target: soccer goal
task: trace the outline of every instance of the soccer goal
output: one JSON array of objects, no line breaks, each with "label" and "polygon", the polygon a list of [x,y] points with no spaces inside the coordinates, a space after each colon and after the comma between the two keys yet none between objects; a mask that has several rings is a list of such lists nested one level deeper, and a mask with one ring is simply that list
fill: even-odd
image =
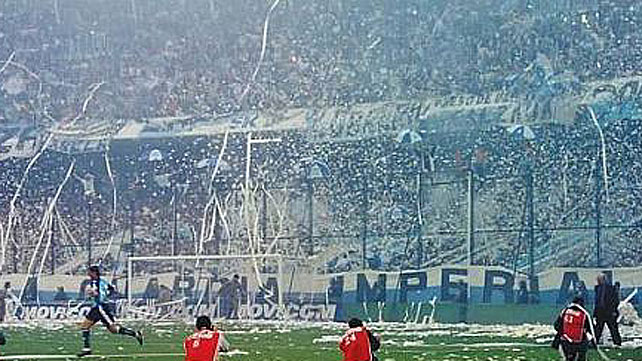
[{"label": "soccer goal", "polygon": [[269,254],[267,255],[212,255],[129,257],[127,267],[126,305],[122,311],[128,318],[153,320],[186,319],[205,314],[217,319],[278,319],[282,313],[286,299],[284,292],[288,286],[288,277],[292,278],[297,269],[298,260],[280,255]]}]

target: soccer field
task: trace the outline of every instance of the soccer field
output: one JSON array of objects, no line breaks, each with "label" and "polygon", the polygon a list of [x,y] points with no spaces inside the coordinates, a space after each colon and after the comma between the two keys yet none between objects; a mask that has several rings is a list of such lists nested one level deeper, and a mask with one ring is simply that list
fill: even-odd
[{"label": "soccer field", "polygon": [[[519,327],[507,330],[500,326],[452,326],[440,325],[426,326],[385,324],[372,327],[383,336],[383,345],[379,355],[380,361],[390,361],[519,360],[531,361],[560,360],[559,355],[547,345],[546,326]],[[341,356],[337,349],[337,343],[344,326],[338,324],[314,325],[288,324],[261,324],[227,323],[221,325],[230,341],[233,351],[223,356],[223,360],[268,361],[340,360]],[[95,354],[87,359],[121,360],[150,360],[159,361],[182,360],[182,338],[190,332],[190,327],[184,324],[168,323],[144,326],[147,344],[141,348],[131,339],[109,334],[102,329],[97,329],[93,338]],[[69,326],[41,328],[23,326],[4,329],[8,338],[8,345],[3,348],[1,360],[18,360],[75,359],[81,340],[77,330]],[[604,353],[613,361],[642,360],[642,349],[607,349]],[[588,360],[600,360],[599,355],[592,350]]]}]

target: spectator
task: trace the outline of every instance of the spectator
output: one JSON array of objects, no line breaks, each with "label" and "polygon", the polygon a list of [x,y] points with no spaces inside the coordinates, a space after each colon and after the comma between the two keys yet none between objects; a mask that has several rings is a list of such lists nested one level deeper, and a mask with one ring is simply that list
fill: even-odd
[{"label": "spectator", "polygon": [[158,298],[158,302],[161,303],[166,303],[171,301],[172,299],[172,293],[171,289],[164,285],[161,285],[159,291]]},{"label": "spectator", "polygon": [[461,280],[457,283],[457,287],[459,291],[456,301],[458,310],[458,323],[466,323],[468,319],[468,305],[469,301],[468,297],[468,286],[463,282],[465,281]]},{"label": "spectator", "polygon": [[352,263],[348,257],[348,255],[346,252],[337,263],[335,267],[336,271],[341,272],[349,272],[352,268]]},{"label": "spectator", "polygon": [[5,320],[7,309],[7,300],[9,297],[9,295],[11,287],[11,283],[6,281],[3,287],[0,291],[0,323],[3,323]]},{"label": "spectator", "polygon": [[575,297],[578,297],[582,299],[582,300],[586,300],[588,296],[588,291],[586,285],[584,281],[580,281],[578,285],[578,289],[577,289]]},{"label": "spectator", "polygon": [[382,268],[383,264],[379,253],[378,250],[374,250],[372,256],[368,258],[368,260],[369,268],[373,270],[378,270]]},{"label": "spectator", "polygon": [[529,298],[529,293],[527,288],[527,284],[525,280],[521,280],[519,283],[519,287],[517,292],[517,296],[516,298],[517,304],[528,304]]},{"label": "spectator", "polygon": [[78,300],[84,300],[87,298],[86,291],[87,287],[91,284],[90,280],[86,279],[84,279],[81,283],[79,287],[78,298]]},{"label": "spectator", "polygon": [[160,288],[158,280],[158,278],[154,277],[149,280],[149,281],[143,296],[144,299],[153,300],[151,299],[156,300],[159,298]]},{"label": "spectator", "polygon": [[70,298],[65,291],[64,286],[58,286],[57,289],[56,293],[54,296],[53,301],[56,302],[63,303],[67,302],[71,299]]},{"label": "spectator", "polygon": [[597,278],[597,284],[595,287],[595,301],[594,316],[596,320],[595,334],[596,340],[596,344],[600,342],[604,326],[607,325],[609,329],[614,344],[620,346],[622,342],[617,323],[618,315],[619,297],[616,289],[613,285],[609,284],[606,274],[600,274]]},{"label": "spectator", "polygon": [[241,284],[239,275],[235,274],[232,279],[224,283],[219,292],[222,314],[226,319],[237,319],[239,316],[239,309],[244,292]]}]

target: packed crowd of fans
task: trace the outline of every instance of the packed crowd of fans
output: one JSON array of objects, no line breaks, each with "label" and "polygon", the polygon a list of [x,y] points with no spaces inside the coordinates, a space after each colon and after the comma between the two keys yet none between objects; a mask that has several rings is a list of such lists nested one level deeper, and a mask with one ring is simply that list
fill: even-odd
[{"label": "packed crowd of fans", "polygon": [[[5,122],[41,120],[68,121],[76,116],[92,85],[102,84],[86,117],[110,120],[185,115],[209,116],[249,108],[271,109],[339,105],[440,95],[465,94],[483,95],[498,90],[525,97],[537,97],[574,91],[580,82],[632,75],[642,54],[638,21],[642,6],[634,0],[614,3],[586,1],[575,9],[561,7],[550,1],[551,10],[535,10],[519,2],[507,2],[499,6],[494,2],[430,2],[411,0],[376,4],[353,0],[284,2],[271,13],[266,52],[257,78],[252,82],[251,75],[261,57],[264,24],[270,3],[245,0],[219,6],[208,0],[180,1],[116,1],[87,4],[83,1],[31,1],[17,0],[0,3],[0,59],[1,67],[0,118]],[[247,84],[253,83],[252,89],[244,95]]]},{"label": "packed crowd of fans", "polygon": [[[105,256],[107,243],[112,245],[107,264],[117,267],[125,255],[218,254],[249,253],[247,216],[257,230],[250,226],[249,234],[262,239],[259,251],[267,252],[268,245],[278,238],[279,250],[294,256],[314,257],[321,271],[334,272],[365,267],[388,270],[467,261],[466,232],[468,215],[469,169],[474,177],[476,246],[475,263],[525,269],[528,250],[528,173],[533,177],[534,236],[537,267],[558,266],[596,266],[595,246],[597,209],[596,192],[600,194],[602,265],[633,266],[641,264],[639,243],[631,240],[639,238],[640,184],[637,136],[642,128],[638,120],[613,121],[604,128],[608,150],[606,184],[598,137],[591,123],[579,121],[571,126],[552,125],[533,128],[537,138],[525,140],[499,126],[473,134],[432,134],[415,143],[400,142],[395,136],[342,142],[310,142],[299,132],[280,133],[281,142],[254,149],[250,172],[251,190],[244,192],[246,146],[244,136],[230,136],[217,172],[212,178],[224,138],[187,138],[156,142],[132,141],[114,147],[109,156],[117,193],[117,209],[113,225],[113,188],[106,169],[104,154],[66,155],[48,151],[30,171],[17,205],[13,238],[19,248],[9,254],[18,269],[27,265],[43,229],[41,223],[43,212],[74,158],[76,162],[73,180],[65,187],[56,209],[59,214],[52,231],[58,263],[74,260],[78,266],[86,261],[89,241],[94,245],[93,261]],[[1,203],[8,206],[25,169],[26,160],[3,161]],[[215,193],[219,203],[214,221],[211,210],[204,219],[206,205]],[[2,221],[6,224],[10,207],[2,206]],[[82,179],[93,178],[91,193]]]},{"label": "packed crowd of fans", "polygon": [[[535,136],[525,138],[498,125],[457,133],[420,133],[420,140],[398,138],[399,124],[375,124],[374,136],[344,140],[308,138],[304,131],[260,134],[282,138],[280,143],[263,145],[252,153],[249,184],[245,172],[245,136],[163,139],[159,141],[118,141],[108,155],[114,179],[110,179],[104,154],[67,155],[48,150],[30,171],[12,214],[9,205],[20,184],[29,159],[2,159],[0,178],[0,220],[4,228],[12,221],[7,268],[25,272],[44,233],[41,217],[73,160],[77,160],[73,176],[57,204],[52,230],[52,247],[47,247],[46,269],[76,272],[85,259],[109,258],[104,262],[117,269],[126,253],[151,255],[247,252],[252,237],[263,239],[262,248],[276,239],[283,252],[314,257],[321,271],[333,272],[365,267],[388,270],[465,261],[469,169],[475,195],[476,263],[524,269],[527,257],[527,177],[532,173],[536,267],[597,264],[594,245],[598,203],[603,236],[602,265],[624,266],[641,265],[639,244],[640,198],[639,121],[607,116],[611,110],[598,110],[605,136],[603,145],[588,115],[579,113],[574,124],[534,127]],[[269,2],[245,0],[216,7],[213,1],[120,0],[107,2],[10,0],[0,3],[0,141],[4,142],[3,129],[91,121],[183,116],[210,117],[250,109],[269,111],[297,107],[309,108],[427,97],[502,92],[517,98],[543,99],[563,93],[572,94],[588,81],[633,75],[641,54],[638,20],[642,6],[630,0],[613,4],[584,1],[581,8],[536,9],[518,2],[430,2],[413,0],[375,4],[349,0],[284,2],[267,18]],[[258,231],[247,228],[249,216],[258,217]],[[204,218],[212,195],[216,195],[215,211]],[[263,59],[256,80],[250,75]],[[270,21],[265,40],[262,32],[266,20]],[[260,56],[263,39],[267,44],[265,56]],[[217,157],[226,144],[222,160]]]}]

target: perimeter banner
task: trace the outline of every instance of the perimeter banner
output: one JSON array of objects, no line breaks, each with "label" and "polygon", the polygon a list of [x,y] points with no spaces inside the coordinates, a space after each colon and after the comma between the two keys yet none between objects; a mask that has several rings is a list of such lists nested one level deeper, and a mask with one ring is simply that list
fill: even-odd
[{"label": "perimeter banner", "polygon": [[[463,289],[467,290],[470,303],[487,303],[498,304],[519,302],[518,295],[526,290],[533,302],[555,304],[565,303],[574,293],[591,294],[597,276],[601,273],[606,273],[613,283],[619,285],[623,293],[638,288],[642,288],[642,268],[593,269],[553,268],[538,274],[533,280],[500,267],[469,267],[452,265],[434,268],[396,272],[356,271],[334,274],[314,274],[299,272],[283,274],[280,280],[277,274],[260,274],[260,281],[255,273],[240,273],[239,294],[234,296],[243,304],[253,303],[254,299],[266,299],[272,303],[313,304],[334,304],[344,302],[415,302],[436,298],[441,302],[454,301]],[[133,278],[132,295],[137,299],[163,299],[167,302],[182,299],[203,304],[212,304],[224,294],[225,281],[213,277],[207,278],[187,273],[158,273]],[[14,288],[13,294],[19,294],[26,278],[28,284],[24,291],[23,304],[51,303],[56,298],[63,302],[85,298],[81,287],[87,281],[81,276],[43,276],[37,280],[19,275],[8,275],[3,278],[11,282]],[[117,298],[124,298],[128,293],[128,285],[124,278],[112,280],[118,290]]]}]

